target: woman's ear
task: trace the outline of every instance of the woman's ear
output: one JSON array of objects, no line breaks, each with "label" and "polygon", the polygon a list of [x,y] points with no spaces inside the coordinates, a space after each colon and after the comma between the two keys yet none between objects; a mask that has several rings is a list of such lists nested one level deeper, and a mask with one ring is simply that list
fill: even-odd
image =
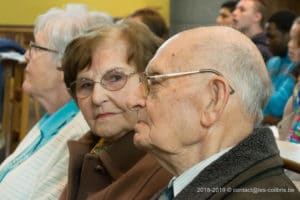
[{"label": "woman's ear", "polygon": [[215,77],[209,81],[209,89],[206,91],[209,92],[209,97],[204,109],[202,117],[201,116],[202,124],[206,127],[208,127],[212,125],[220,118],[227,103],[230,95],[230,90],[229,86],[226,82],[223,77]]}]

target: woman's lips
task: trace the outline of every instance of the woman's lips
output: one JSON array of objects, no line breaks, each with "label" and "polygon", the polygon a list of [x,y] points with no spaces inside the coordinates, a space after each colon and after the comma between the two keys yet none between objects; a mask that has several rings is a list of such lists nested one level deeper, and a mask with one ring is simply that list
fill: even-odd
[{"label": "woman's lips", "polygon": [[96,119],[100,119],[99,118],[101,119],[111,117],[117,114],[118,113],[100,113],[102,114],[98,114],[96,117]]}]

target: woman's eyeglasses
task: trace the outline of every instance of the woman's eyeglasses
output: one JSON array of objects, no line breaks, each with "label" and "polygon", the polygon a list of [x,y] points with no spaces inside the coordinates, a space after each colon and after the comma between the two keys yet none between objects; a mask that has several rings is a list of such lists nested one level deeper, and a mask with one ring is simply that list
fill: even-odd
[{"label": "woman's eyeglasses", "polygon": [[114,69],[107,71],[102,77],[100,81],[96,81],[86,78],[81,78],[71,83],[70,86],[69,90],[70,90],[72,96],[74,96],[79,99],[86,98],[92,95],[94,88],[95,84],[98,83],[104,88],[107,90],[112,91],[116,91],[122,89],[125,85],[127,83],[128,77],[136,73],[137,72],[125,72],[124,69],[120,68],[114,68]]},{"label": "woman's eyeglasses", "polygon": [[29,49],[29,57],[32,58],[33,50],[34,49],[36,49],[50,52],[55,53],[59,54],[57,53],[60,53],[56,50],[55,50],[48,48],[40,46],[31,41],[30,40]]}]

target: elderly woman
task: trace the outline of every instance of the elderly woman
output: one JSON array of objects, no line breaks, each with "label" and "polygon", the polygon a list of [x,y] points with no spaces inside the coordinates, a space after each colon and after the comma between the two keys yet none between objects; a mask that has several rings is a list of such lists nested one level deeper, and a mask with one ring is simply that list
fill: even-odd
[{"label": "elderly woman", "polygon": [[[90,129],[83,117],[76,104],[69,94],[63,79],[63,72],[56,70],[61,64],[64,51],[68,43],[76,36],[95,25],[91,22],[99,21],[98,17],[94,20],[96,16],[90,14],[84,5],[72,4],[62,8],[51,8],[46,12],[38,16],[34,29],[34,41],[30,42],[29,47],[25,54],[27,65],[25,69],[25,75],[22,87],[23,91],[33,97],[39,102],[46,112],[42,117],[29,131],[13,153],[0,164],[0,199],[11,200],[18,200],[22,199],[39,200],[43,199],[52,200],[57,200],[67,181],[69,153],[68,155],[67,141],[71,139],[76,140],[83,136]],[[110,21],[103,19],[101,23],[110,23]]]},{"label": "elderly woman", "polygon": [[78,141],[72,141],[68,143],[70,154],[70,160],[68,184],[63,193],[61,199],[127,199],[149,199],[152,195],[166,186],[170,178],[169,174],[160,167],[156,161],[142,150],[136,149],[133,143],[134,128],[137,118],[137,112],[129,111],[123,99],[138,82],[138,72],[143,72],[147,63],[152,57],[162,42],[143,24],[128,20],[124,20],[116,24],[95,29],[73,40],[66,49],[62,65],[66,84],[77,103],[92,131]]}]

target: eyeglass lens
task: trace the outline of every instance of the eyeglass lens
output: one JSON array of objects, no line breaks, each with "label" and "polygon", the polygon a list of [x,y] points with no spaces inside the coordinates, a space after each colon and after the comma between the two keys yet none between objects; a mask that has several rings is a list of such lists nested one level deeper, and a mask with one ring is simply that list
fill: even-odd
[{"label": "eyeglass lens", "polygon": [[72,93],[76,95],[77,98],[84,98],[92,95],[93,89],[94,91],[94,86],[96,83],[100,83],[103,88],[110,91],[116,91],[122,89],[125,85],[129,76],[134,73],[126,74],[125,72],[117,70],[111,70],[104,74],[100,82],[95,81],[90,79],[85,79],[87,78],[80,79],[75,82],[71,84],[71,89]]}]

